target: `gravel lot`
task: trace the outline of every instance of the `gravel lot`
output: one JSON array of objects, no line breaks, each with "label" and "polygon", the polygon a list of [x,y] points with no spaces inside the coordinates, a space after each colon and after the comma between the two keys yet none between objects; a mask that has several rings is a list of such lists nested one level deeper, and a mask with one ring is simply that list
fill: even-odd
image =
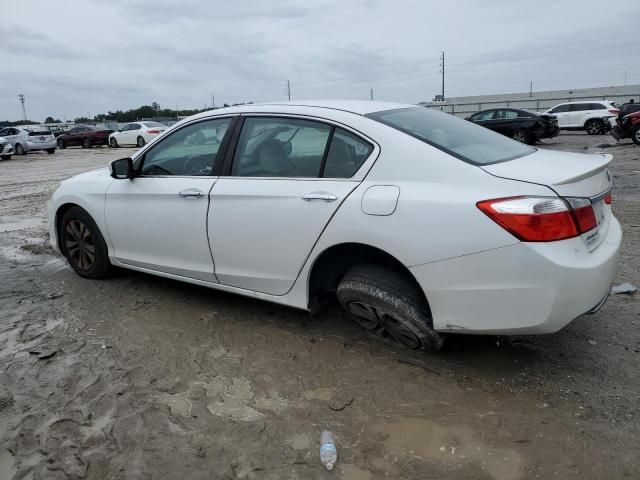
[{"label": "gravel lot", "polygon": [[[383,478],[508,480],[531,479],[640,479],[640,295],[614,295],[598,314],[578,319],[558,334],[535,337],[461,337],[453,339],[445,352],[437,355],[417,354],[367,335],[335,308],[313,315],[249,299],[133,272],[123,272],[108,281],[81,280],[48,246],[44,203],[60,180],[134,152],[126,149],[61,149],[54,155],[32,154],[0,163],[0,479],[115,479],[336,478],[361,480]],[[579,152],[606,151],[614,155],[614,210],[623,225],[625,237],[617,281],[640,285],[640,149],[627,142],[616,145],[611,137],[571,133],[546,142],[542,147]],[[318,460],[318,435],[325,427],[336,434],[339,460],[334,472],[324,472]]]}]

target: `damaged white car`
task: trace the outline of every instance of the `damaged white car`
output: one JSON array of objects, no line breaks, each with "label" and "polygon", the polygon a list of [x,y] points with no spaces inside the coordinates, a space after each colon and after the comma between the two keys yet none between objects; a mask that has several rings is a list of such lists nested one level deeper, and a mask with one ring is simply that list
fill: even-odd
[{"label": "damaged white car", "polygon": [[132,157],[113,161],[110,167],[82,174],[63,182],[49,202],[49,221],[52,245],[63,253],[76,273],[88,278],[103,278],[114,265],[313,311],[333,296],[367,330],[392,338],[412,349],[439,350],[446,333],[531,334],[555,332],[582,314],[595,311],[605,302],[614,278],[621,241],[621,227],[611,211],[611,155],[581,154],[539,150],[449,115],[409,105],[374,102],[334,102],[250,105],[208,111],[184,120],[150,142]]},{"label": "damaged white car", "polygon": [[0,137],[0,159],[5,160],[9,160],[14,153],[14,152],[13,148],[11,144],[6,138],[2,137]]}]

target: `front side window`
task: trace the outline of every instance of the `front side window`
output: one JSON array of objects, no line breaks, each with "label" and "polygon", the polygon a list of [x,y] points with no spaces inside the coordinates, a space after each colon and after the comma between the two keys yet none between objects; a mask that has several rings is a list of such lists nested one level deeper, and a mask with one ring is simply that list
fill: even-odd
[{"label": "front side window", "polygon": [[445,113],[436,111],[421,107],[416,107],[382,111],[373,113],[366,116],[407,134],[422,141],[459,159],[472,164],[482,165],[500,162],[524,156],[533,153],[535,149],[513,140],[491,130]]},{"label": "front side window", "polygon": [[232,166],[232,175],[250,177],[319,177],[323,158],[331,130],[331,126],[318,122],[299,119],[267,117],[253,117],[245,120],[238,142]]},{"label": "front side window", "polygon": [[487,121],[493,119],[495,111],[494,110],[490,110],[488,111],[482,112],[475,115],[470,119],[473,121]]},{"label": "front side window", "polygon": [[165,176],[169,175],[188,176],[204,176],[211,175],[214,166],[219,154],[220,146],[232,119],[224,118],[222,119],[212,119],[192,124],[175,131],[153,147],[142,157],[140,173],[145,176]]}]

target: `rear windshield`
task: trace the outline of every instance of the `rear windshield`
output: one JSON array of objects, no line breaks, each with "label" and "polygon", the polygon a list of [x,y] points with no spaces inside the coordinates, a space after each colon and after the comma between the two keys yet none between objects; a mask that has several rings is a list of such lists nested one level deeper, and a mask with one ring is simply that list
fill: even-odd
[{"label": "rear windshield", "polygon": [[48,130],[43,130],[45,131],[31,131],[27,134],[30,136],[50,136],[51,134],[52,133]]},{"label": "rear windshield", "polygon": [[423,107],[416,107],[371,113],[366,116],[392,127],[425,142],[462,160],[472,164],[483,165],[510,160],[533,153],[535,149],[490,130],[467,121],[442,112],[430,110]]},{"label": "rear windshield", "polygon": [[158,122],[143,122],[143,126],[144,125],[147,127],[159,127],[163,128],[167,127],[163,124]]}]

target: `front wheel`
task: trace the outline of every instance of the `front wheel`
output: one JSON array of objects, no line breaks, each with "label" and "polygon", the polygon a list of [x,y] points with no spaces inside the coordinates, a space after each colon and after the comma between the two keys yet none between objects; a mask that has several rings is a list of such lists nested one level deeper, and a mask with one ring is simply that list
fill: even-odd
[{"label": "front wheel", "polygon": [[144,146],[145,145],[145,141],[143,137],[141,136],[140,135],[137,139],[137,145],[139,148]]},{"label": "front wheel", "polygon": [[55,148],[51,148],[46,150],[47,154],[55,154]]},{"label": "front wheel", "polygon": [[89,138],[85,138],[82,144],[83,148],[91,148],[91,140],[90,142]]},{"label": "front wheel", "polygon": [[57,142],[58,148],[63,149],[67,148],[66,147],[66,143],[62,139],[58,139]]},{"label": "front wheel", "polygon": [[16,144],[15,147],[15,151],[17,155],[26,155],[26,152],[21,144]]},{"label": "front wheel", "polygon": [[593,119],[586,122],[585,127],[586,132],[590,135],[597,135],[601,134],[605,132],[605,128],[604,123],[601,119]]},{"label": "front wheel", "polygon": [[113,148],[118,148],[118,143],[116,139],[112,137],[109,141],[109,146]]},{"label": "front wheel", "polygon": [[60,244],[63,252],[72,268],[82,277],[94,279],[105,278],[109,273],[111,266],[108,256],[108,249],[99,229],[90,215],[83,209],[79,207],[71,207],[64,215],[60,224],[59,235]]},{"label": "front wheel", "polygon": [[354,320],[367,330],[380,336],[390,338],[407,347],[416,350],[435,352],[442,348],[445,337],[434,330],[428,305],[412,281],[401,274],[377,265],[365,264],[356,266],[347,271],[338,286],[337,295],[339,301]]},{"label": "front wheel", "polygon": [[638,125],[632,130],[631,134],[631,138],[633,142],[637,145],[640,145],[640,125]]}]

